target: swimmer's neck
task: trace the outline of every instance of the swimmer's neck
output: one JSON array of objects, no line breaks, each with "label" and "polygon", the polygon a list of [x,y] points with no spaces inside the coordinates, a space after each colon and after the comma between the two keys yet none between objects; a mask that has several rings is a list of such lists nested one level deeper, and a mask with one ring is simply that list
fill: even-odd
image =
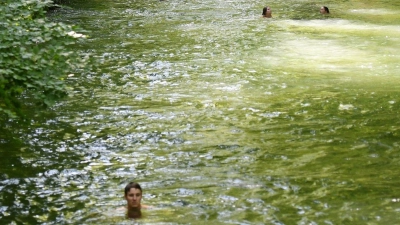
[{"label": "swimmer's neck", "polygon": [[141,206],[137,207],[126,207],[127,210],[126,214],[128,218],[141,218],[142,215],[141,210]]},{"label": "swimmer's neck", "polygon": [[141,205],[140,205],[136,207],[132,207],[126,206],[127,211],[140,211],[142,207]]}]

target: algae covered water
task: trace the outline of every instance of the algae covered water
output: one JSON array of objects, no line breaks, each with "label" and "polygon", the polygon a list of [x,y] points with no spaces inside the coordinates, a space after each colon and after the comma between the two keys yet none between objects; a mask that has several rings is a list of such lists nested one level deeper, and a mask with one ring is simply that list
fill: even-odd
[{"label": "algae covered water", "polygon": [[[79,25],[88,38],[77,43],[76,50],[89,54],[98,63],[91,70],[68,78],[72,94],[49,112],[38,114],[31,126],[13,125],[13,133],[2,136],[0,144],[0,221],[4,224],[306,224],[400,224],[399,142],[400,76],[400,4],[395,1],[331,1],[323,3],[316,1],[274,1],[269,4],[257,1],[185,0],[145,1],[139,0],[87,1],[71,1],[67,7],[50,14],[52,20]],[[145,217],[137,221],[128,221],[115,209],[125,204],[122,188],[131,180],[138,181],[144,189],[143,202],[154,207],[144,212]],[[271,6],[273,19],[261,18],[262,7]],[[330,15],[319,15],[321,4],[330,7]]]}]

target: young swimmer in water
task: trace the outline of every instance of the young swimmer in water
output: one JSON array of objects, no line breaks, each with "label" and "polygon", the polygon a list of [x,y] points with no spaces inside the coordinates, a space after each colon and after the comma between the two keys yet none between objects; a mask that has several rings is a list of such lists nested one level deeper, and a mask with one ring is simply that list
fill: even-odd
[{"label": "young swimmer in water", "polygon": [[321,6],[320,10],[320,14],[329,14],[330,13],[328,7],[324,6]]},{"label": "young swimmer in water", "polygon": [[126,212],[126,217],[128,218],[132,218],[136,219],[142,217],[141,209],[145,209],[149,208],[149,206],[141,204],[142,196],[142,189],[140,185],[135,182],[131,182],[126,185],[124,192],[124,196],[126,201],[127,201],[127,205],[125,206]]},{"label": "young swimmer in water", "polygon": [[272,18],[272,12],[270,7],[268,6],[267,6],[263,8],[263,10],[262,14],[264,18]]}]

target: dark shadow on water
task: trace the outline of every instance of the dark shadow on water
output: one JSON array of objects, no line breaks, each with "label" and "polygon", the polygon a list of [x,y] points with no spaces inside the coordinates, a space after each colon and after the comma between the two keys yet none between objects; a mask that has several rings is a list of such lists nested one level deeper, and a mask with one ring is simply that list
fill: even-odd
[{"label": "dark shadow on water", "polygon": [[[65,133],[71,136],[78,135],[75,129],[67,124],[54,120],[54,115],[47,114],[31,117],[34,122],[30,123],[21,123],[16,120],[12,122],[7,122],[2,121],[2,125],[0,129],[0,199],[0,224],[36,224],[46,222],[50,224],[56,224],[56,220],[62,223],[64,213],[78,211],[85,207],[86,200],[83,193],[80,197],[79,193],[71,195],[70,201],[77,201],[73,204],[66,204],[66,200],[62,198],[66,191],[76,192],[76,185],[71,181],[84,182],[90,180],[90,174],[83,170],[86,165],[81,163],[83,153],[79,151],[79,146],[84,145],[81,143],[70,143],[64,139]],[[61,145],[65,145],[65,150],[60,151]]]}]

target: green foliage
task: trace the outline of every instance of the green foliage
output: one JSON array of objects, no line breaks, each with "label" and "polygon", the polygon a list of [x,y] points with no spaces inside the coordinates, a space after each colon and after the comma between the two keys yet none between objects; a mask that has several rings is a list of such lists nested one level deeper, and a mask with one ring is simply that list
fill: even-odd
[{"label": "green foliage", "polygon": [[75,52],[68,49],[68,46],[74,44],[76,39],[83,36],[73,32],[73,27],[60,23],[54,23],[46,20],[44,8],[50,5],[52,1],[34,0],[7,0],[0,3],[0,114],[5,114],[12,117],[23,115],[22,110],[25,104],[31,103],[24,100],[28,96],[39,105],[48,106],[52,105],[56,100],[62,98],[67,94],[64,80],[68,75],[84,65],[84,60]]},{"label": "green foliage", "polygon": [[56,4],[64,4],[69,3],[72,1],[68,0],[54,0],[52,1]]}]

